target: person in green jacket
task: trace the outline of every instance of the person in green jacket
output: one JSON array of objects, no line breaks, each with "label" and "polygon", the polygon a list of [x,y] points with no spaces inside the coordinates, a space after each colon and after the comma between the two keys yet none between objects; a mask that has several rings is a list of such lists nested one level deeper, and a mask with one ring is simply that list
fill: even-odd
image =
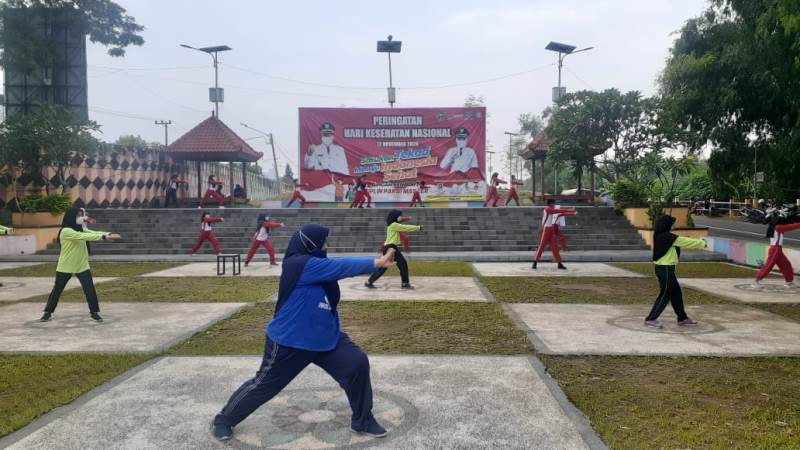
[{"label": "person in green jacket", "polygon": [[694,249],[704,249],[707,243],[703,240],[677,236],[670,231],[676,220],[673,216],[664,215],[658,220],[654,229],[653,246],[653,259],[655,266],[655,273],[658,279],[660,287],[660,292],[649,314],[644,321],[646,326],[661,329],[663,325],[657,320],[666,307],[667,303],[671,303],[676,314],[678,326],[696,326],[697,322],[690,319],[685,311],[681,288],[676,277],[676,266],[679,262],[681,248]]},{"label": "person in green jacket", "polygon": [[0,235],[5,235],[9,234],[13,232],[13,228],[7,227],[0,225]]},{"label": "person in green jacket", "polygon": [[[400,233],[414,232],[422,230],[422,225],[408,225],[400,223],[402,215],[402,211],[398,210],[393,210],[389,212],[386,220],[387,226],[387,236],[383,248],[384,256],[391,247],[395,250],[395,261],[401,274],[402,286],[403,289],[414,289],[410,284],[408,266],[406,261],[400,250],[399,246],[401,243]],[[384,268],[372,274],[365,284],[366,288],[375,289],[374,283],[388,270]]]},{"label": "person in green jacket", "polygon": [[59,232],[58,239],[61,248],[56,269],[55,283],[40,321],[45,322],[51,320],[52,315],[56,308],[61,294],[72,275],[76,275],[80,282],[88,304],[91,318],[98,322],[102,322],[99,312],[99,305],[89,265],[89,257],[86,242],[120,238],[119,234],[95,231],[84,232],[82,226],[78,222],[79,210],[71,209],[66,212],[62,221],[62,227]]}]

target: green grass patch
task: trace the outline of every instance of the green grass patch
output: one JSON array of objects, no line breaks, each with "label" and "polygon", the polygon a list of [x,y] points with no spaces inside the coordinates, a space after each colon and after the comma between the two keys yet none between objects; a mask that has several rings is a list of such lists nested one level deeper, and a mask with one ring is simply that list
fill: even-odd
[{"label": "green grass patch", "polygon": [[[491,291],[497,301],[512,303],[628,304],[646,304],[654,302],[658,295],[659,289],[657,280],[654,276],[650,278],[575,277],[483,277],[479,280]],[[710,304],[731,303],[730,301],[688,288],[682,287],[686,304]]]},{"label": "green grass patch", "polygon": [[[168,269],[182,265],[182,263],[125,263],[103,262],[92,262],[90,265],[93,277],[128,277],[137,276],[148,273]],[[0,270],[0,276],[15,277],[51,277],[55,275],[56,267],[56,263],[46,263],[35,265],[10,269]]]},{"label": "green grass patch", "polygon": [[[410,276],[437,276],[446,277],[450,276],[467,277],[471,277],[475,275],[471,267],[468,263],[455,261],[420,261],[408,260]],[[399,271],[395,265],[387,271],[387,275],[396,276],[400,275]]]},{"label": "green grass patch", "polygon": [[[157,277],[137,278],[116,279],[108,282],[96,284],[97,295],[100,302],[170,302],[174,303],[191,302],[205,303],[216,302],[250,302],[263,301],[276,292],[278,287],[278,278],[256,277],[187,277],[177,278]],[[61,301],[74,302],[85,302],[85,297],[80,287],[63,291]],[[27,302],[47,302],[47,294],[23,300]]]},{"label": "green grass patch", "polygon": [[[339,308],[343,328],[367,353],[404,354],[489,354],[504,355],[529,353],[533,351],[524,334],[503,311],[500,305],[493,303],[470,304],[446,302],[341,302]],[[208,330],[197,334],[169,352],[178,355],[192,355],[263,354],[264,326],[272,317],[274,304],[266,303],[247,308],[232,317],[213,326]]]},{"label": "green grass patch", "polygon": [[748,303],[747,306],[763,310],[800,322],[800,304],[779,304],[757,303]]},{"label": "green grass patch", "polygon": [[[757,271],[756,269],[720,262],[696,262],[694,263],[680,263],[676,269],[678,277],[689,278],[754,278]],[[654,276],[654,265],[651,263],[613,263],[615,267],[649,276]]]},{"label": "green grass patch", "polygon": [[0,437],[9,434],[55,408],[69,403],[90,390],[106,382],[123,372],[147,360],[149,356],[137,355],[81,354],[69,355],[0,355]]},{"label": "green grass patch", "polygon": [[745,358],[581,357],[540,355],[550,374],[558,381],[571,401],[587,415],[603,440],[613,449],[800,449],[800,365],[800,358]]}]

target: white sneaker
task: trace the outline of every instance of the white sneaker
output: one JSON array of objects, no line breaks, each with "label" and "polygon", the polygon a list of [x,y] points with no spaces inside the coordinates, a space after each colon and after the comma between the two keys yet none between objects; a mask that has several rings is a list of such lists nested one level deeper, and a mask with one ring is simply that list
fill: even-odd
[{"label": "white sneaker", "polygon": [[225,207],[223,206],[219,206],[219,209],[225,209]]},{"label": "white sneaker", "polygon": [[793,282],[787,282],[785,285],[786,288],[800,288],[800,284],[799,286],[796,282],[792,281]]},{"label": "white sneaker", "polygon": [[756,281],[752,283],[750,287],[753,289],[762,289],[763,287],[763,286],[760,281]]}]

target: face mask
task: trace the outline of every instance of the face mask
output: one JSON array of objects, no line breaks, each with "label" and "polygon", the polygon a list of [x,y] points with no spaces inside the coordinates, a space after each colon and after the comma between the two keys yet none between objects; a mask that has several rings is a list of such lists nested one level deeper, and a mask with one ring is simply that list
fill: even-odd
[{"label": "face mask", "polygon": [[333,136],[322,136],[322,144],[328,146],[332,144],[333,142]]},{"label": "face mask", "polygon": [[76,223],[79,225],[83,225],[85,221],[85,218],[82,216],[76,218]]},{"label": "face mask", "polygon": [[466,147],[466,139],[464,138],[457,138],[456,140],[456,144],[458,148],[462,149]]}]

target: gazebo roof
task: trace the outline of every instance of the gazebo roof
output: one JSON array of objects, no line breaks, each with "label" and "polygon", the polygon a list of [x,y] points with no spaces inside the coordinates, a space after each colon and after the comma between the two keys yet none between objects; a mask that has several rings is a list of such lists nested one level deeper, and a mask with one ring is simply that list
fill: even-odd
[{"label": "gazebo roof", "polygon": [[212,116],[204,120],[167,147],[167,154],[176,159],[199,161],[213,161],[254,162],[262,157],[263,153],[256,151],[220,120],[212,114]]},{"label": "gazebo roof", "polygon": [[536,135],[532,141],[523,149],[518,152],[519,155],[525,159],[544,159],[549,149],[549,139],[543,130]]}]

